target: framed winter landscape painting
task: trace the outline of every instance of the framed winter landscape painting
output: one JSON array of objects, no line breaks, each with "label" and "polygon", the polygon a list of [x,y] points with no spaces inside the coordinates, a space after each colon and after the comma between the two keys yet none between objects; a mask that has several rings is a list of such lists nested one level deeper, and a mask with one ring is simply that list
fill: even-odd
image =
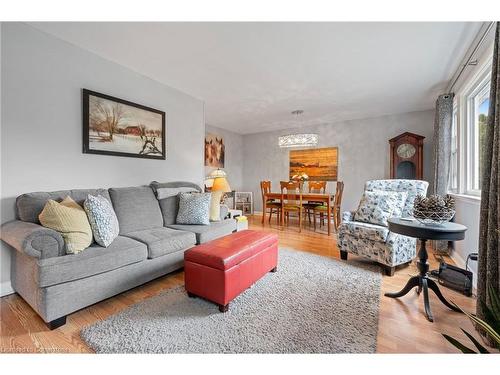
[{"label": "framed winter landscape painting", "polygon": [[166,159],[166,135],[165,112],[103,94],[83,89],[83,152],[88,153],[155,159]]}]

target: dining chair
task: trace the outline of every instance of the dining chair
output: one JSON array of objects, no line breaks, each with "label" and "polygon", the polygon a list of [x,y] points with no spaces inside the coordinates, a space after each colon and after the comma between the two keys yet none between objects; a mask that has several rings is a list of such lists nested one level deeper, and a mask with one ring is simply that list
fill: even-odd
[{"label": "dining chair", "polygon": [[302,202],[302,193],[300,187],[300,182],[292,181],[280,181],[282,208],[284,213],[282,219],[283,222],[286,218],[287,225],[289,222],[289,213],[294,212],[298,214],[299,224],[299,233],[301,232],[302,220],[304,209]]},{"label": "dining chair", "polygon": [[[325,194],[326,190],[327,182],[325,181],[309,181],[308,184],[308,192],[310,193]],[[309,223],[311,223],[311,213],[314,213],[314,208],[318,206],[323,205],[323,202],[319,202],[309,201],[308,202],[303,204],[305,211],[306,215],[307,213]],[[314,214],[312,218],[315,218]]]},{"label": "dining chair", "polygon": [[[266,200],[266,207],[269,211],[269,222],[270,224],[273,212],[275,212],[277,217],[277,224],[279,224],[281,215],[281,207],[282,205],[281,201],[277,201],[273,199],[265,199],[265,194],[271,192],[271,181],[266,180],[260,182],[261,193],[262,197],[263,206],[264,208],[264,201]],[[265,211],[262,217],[262,223],[264,223]]]},{"label": "dining chair", "polygon": [[327,205],[323,205],[317,206],[313,208],[314,224],[314,228],[316,231],[316,215],[319,215],[320,220],[320,226],[324,225],[324,219],[326,216],[328,221],[329,220],[333,219],[336,232],[340,224],[340,212],[343,193],[344,185],[343,181],[337,181],[335,194],[331,208],[331,217],[327,217]]}]

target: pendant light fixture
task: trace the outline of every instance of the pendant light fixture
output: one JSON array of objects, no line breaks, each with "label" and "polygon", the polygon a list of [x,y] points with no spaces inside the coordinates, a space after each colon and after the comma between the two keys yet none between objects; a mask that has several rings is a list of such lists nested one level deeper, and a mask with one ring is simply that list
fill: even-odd
[{"label": "pendant light fixture", "polygon": [[[280,148],[305,147],[317,146],[319,138],[318,134],[312,133],[294,133],[296,134],[291,134],[280,136],[279,135],[278,144]],[[302,110],[295,110],[290,112],[298,118],[304,111]]]}]

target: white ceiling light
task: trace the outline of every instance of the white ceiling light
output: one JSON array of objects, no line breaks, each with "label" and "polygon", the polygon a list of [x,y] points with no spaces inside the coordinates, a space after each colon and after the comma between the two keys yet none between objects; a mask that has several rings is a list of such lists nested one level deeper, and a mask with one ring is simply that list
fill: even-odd
[{"label": "white ceiling light", "polygon": [[316,146],[318,143],[318,134],[303,133],[301,134],[292,134],[281,136],[279,138],[279,147],[283,148],[296,147],[303,147]]},{"label": "white ceiling light", "polygon": [[[291,134],[280,136],[278,140],[279,147],[283,148],[298,147],[304,147],[317,146],[319,138],[318,134],[310,133],[299,133],[295,134]],[[305,111],[301,110],[295,110],[290,113],[298,117]]]}]

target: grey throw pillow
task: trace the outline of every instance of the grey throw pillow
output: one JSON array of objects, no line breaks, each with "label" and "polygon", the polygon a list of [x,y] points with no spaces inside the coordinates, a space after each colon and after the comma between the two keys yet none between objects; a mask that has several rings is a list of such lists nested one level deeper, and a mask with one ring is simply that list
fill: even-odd
[{"label": "grey throw pillow", "polygon": [[179,208],[176,221],[177,224],[187,224],[210,225],[210,216],[209,214],[211,198],[211,193],[179,193]]}]

